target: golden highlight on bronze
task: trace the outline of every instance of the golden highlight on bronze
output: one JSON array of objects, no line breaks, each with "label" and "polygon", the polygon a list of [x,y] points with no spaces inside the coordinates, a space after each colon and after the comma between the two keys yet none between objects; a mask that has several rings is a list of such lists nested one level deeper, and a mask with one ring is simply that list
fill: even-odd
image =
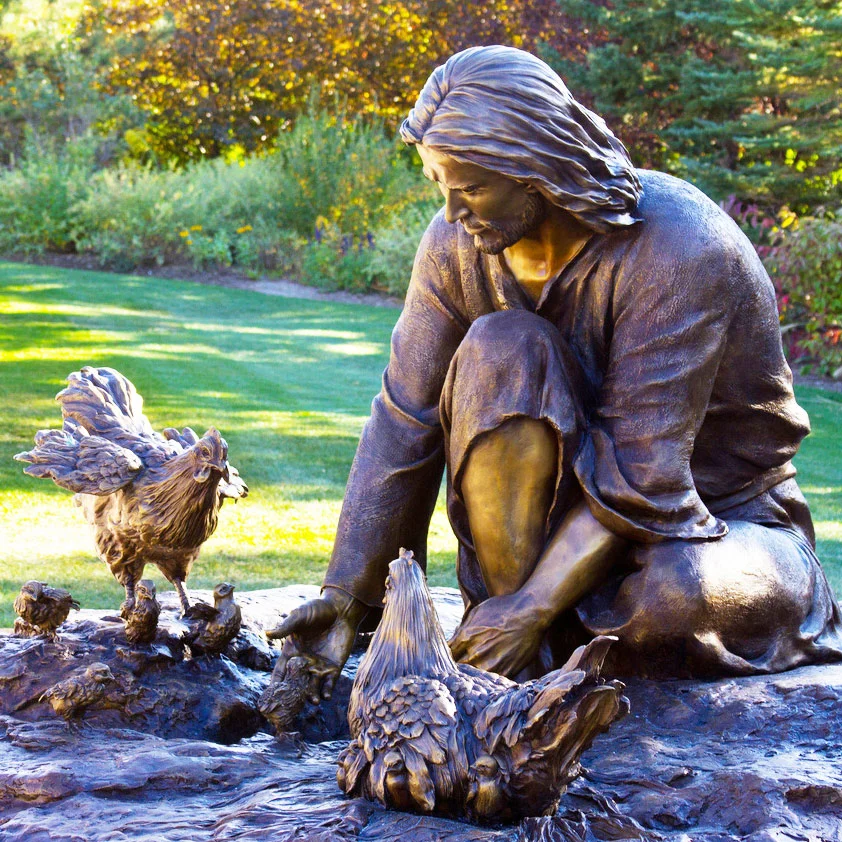
[{"label": "golden highlight on bronze", "polygon": [[[227,462],[228,445],[214,427],[200,439],[192,429],[154,431],[142,411],[143,401],[130,381],[114,369],[86,367],[68,376],[68,386],[56,396],[62,407],[62,430],[41,430],[35,435],[35,449],[15,455],[15,459],[29,463],[24,472],[32,476],[52,478],[57,485],[77,493],[74,497],[92,528],[98,554],[127,593],[122,616],[129,617],[135,609],[136,589],[147,564],[155,564],[176,589],[185,615],[190,607],[183,585],[204,543],[216,529],[219,509],[225,499],[239,500],[249,493],[237,470]],[[140,636],[150,638],[146,630]]]},{"label": "golden highlight on bronze", "polygon": [[568,782],[579,773],[578,757],[599,733],[629,710],[621,682],[600,680],[601,664],[613,640],[602,636],[575,651],[563,668],[521,685],[497,675],[454,662],[441,629],[423,573],[410,552],[404,551],[390,564],[383,617],[357,673],[348,710],[352,741],[339,758],[338,783],[348,795],[362,795],[398,809],[493,822],[553,814]]}]

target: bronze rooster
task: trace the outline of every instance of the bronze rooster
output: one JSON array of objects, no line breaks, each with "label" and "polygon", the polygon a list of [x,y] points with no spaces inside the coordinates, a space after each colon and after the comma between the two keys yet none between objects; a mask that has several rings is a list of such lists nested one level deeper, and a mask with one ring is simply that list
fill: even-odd
[{"label": "bronze rooster", "polygon": [[353,740],[339,758],[338,783],[346,794],[373,798],[392,808],[495,823],[553,813],[568,782],[579,773],[578,758],[594,738],[629,709],[620,681],[601,682],[598,672],[613,638],[600,637],[575,652],[563,668],[524,684],[454,662],[437,619],[423,573],[411,554],[401,550],[401,557],[390,564],[384,614],[370,647],[357,672],[349,705],[349,724]]},{"label": "bronze rooster", "polygon": [[80,605],[67,590],[49,587],[46,583],[33,580],[25,583],[14,602],[14,609],[18,616],[14,625],[14,634],[28,637],[43,634],[54,640],[57,636],[57,629],[67,618],[71,609],[78,610]]},{"label": "bronze rooster", "polygon": [[188,427],[180,433],[171,427],[157,434],[142,411],[142,399],[131,382],[114,369],[85,367],[68,377],[68,386],[55,397],[62,405],[63,423],[62,430],[42,430],[35,435],[35,449],[15,455],[16,460],[31,463],[24,471],[33,477],[50,477],[60,486],[76,492],[75,499],[93,529],[97,551],[126,592],[125,612],[131,611],[135,601],[135,589],[147,563],[154,563],[176,588],[184,612],[190,607],[183,585],[203,543],[216,529],[219,507],[226,498],[236,499],[247,496],[247,487],[227,460],[227,443],[213,427],[201,439]]}]

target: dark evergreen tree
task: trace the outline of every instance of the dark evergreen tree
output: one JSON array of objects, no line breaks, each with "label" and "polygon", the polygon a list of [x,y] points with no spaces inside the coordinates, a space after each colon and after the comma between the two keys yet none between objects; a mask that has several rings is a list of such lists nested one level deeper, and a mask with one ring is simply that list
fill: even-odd
[{"label": "dark evergreen tree", "polygon": [[629,145],[637,163],[679,173],[718,199],[731,194],[770,206],[788,204],[801,210],[821,204],[837,204],[842,198],[842,2],[821,0],[615,0],[607,5],[582,0],[564,0],[564,10],[600,32],[604,41],[590,50],[585,65],[558,60],[555,64],[576,92],[585,92],[595,107]]}]

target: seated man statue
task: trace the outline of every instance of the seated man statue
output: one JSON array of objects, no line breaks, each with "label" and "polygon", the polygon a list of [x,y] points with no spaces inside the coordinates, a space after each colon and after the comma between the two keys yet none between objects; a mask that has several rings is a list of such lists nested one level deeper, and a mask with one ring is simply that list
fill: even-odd
[{"label": "seated man statue", "polygon": [[305,651],[322,664],[312,688],[328,697],[363,616],[381,606],[388,563],[404,545],[424,563],[427,531],[445,465],[448,513],[458,541],[457,577],[465,603],[465,617],[450,644],[455,658],[512,677],[531,677],[562,663],[574,645],[597,634],[617,635],[610,670],[665,676],[745,675],[778,671],[842,656],[839,610],[816,555],[810,513],[794,478],[792,459],[810,426],[795,399],[781,344],[774,289],[750,243],[728,216],[693,186],[663,173],[635,170],[626,150],[601,119],[578,103],[547,64],[520,50],[495,46],[462,51],[433,72],[400,131],[445,199],[419,245],[405,306],[392,336],[391,357],[353,463],[322,597],[292,613],[275,635],[289,635],[283,657]]}]

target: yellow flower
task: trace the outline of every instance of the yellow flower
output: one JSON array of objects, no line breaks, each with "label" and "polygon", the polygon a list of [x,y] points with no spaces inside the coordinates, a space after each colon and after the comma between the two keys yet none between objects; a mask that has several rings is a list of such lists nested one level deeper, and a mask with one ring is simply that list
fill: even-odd
[{"label": "yellow flower", "polygon": [[187,246],[188,245],[193,245],[192,240],[188,239],[186,241]]},{"label": "yellow flower", "polygon": [[189,232],[187,230],[183,230],[179,232],[179,236],[183,238],[185,238],[189,236]]},{"label": "yellow flower", "polygon": [[241,234],[252,231],[252,226],[248,225],[245,225],[235,230],[237,234]]},{"label": "yellow flower", "polygon": [[202,226],[200,225],[195,225],[190,227],[190,231],[200,231],[202,230]]}]

